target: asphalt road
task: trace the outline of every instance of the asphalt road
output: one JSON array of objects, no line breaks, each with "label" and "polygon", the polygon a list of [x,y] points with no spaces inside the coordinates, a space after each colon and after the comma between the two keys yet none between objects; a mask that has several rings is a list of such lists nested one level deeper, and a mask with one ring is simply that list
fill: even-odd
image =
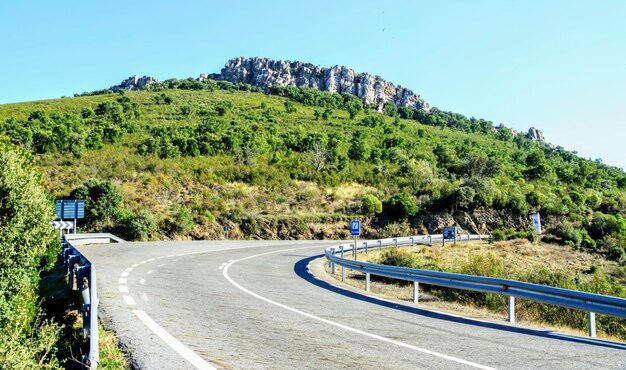
[{"label": "asphalt road", "polygon": [[106,327],[115,331],[135,367],[143,369],[238,369],[261,368],[286,369],[360,368],[367,369],[455,369],[476,368],[527,369],[626,369],[626,347],[606,342],[581,339],[506,323],[474,320],[425,309],[417,305],[389,301],[351,288],[325,276],[321,260],[316,260],[326,247],[338,243],[314,241],[203,241],[199,242],[161,242],[96,245],[79,247],[80,251],[97,266],[100,303],[100,317]]}]

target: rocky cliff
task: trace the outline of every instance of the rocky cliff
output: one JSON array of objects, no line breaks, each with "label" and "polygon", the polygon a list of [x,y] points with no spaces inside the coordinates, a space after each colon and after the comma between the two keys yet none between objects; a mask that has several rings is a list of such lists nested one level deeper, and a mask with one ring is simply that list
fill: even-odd
[{"label": "rocky cliff", "polygon": [[239,57],[229,60],[221,71],[219,79],[235,83],[244,83],[259,87],[267,91],[274,85],[286,86],[307,87],[325,91],[340,93],[350,93],[362,99],[364,103],[374,105],[381,111],[386,102],[391,102],[399,106],[409,106],[428,111],[430,106],[418,95],[408,89],[385,80],[380,77],[366,73],[360,73],[350,68],[343,66],[336,66],[327,68],[297,61],[294,62],[264,58],[251,58]]},{"label": "rocky cliff", "polygon": [[121,90],[134,91],[143,89],[147,86],[154,83],[160,83],[160,81],[150,76],[146,76],[140,77],[136,76],[132,76],[127,79],[122,81],[119,85],[110,86],[110,90],[117,92]]}]

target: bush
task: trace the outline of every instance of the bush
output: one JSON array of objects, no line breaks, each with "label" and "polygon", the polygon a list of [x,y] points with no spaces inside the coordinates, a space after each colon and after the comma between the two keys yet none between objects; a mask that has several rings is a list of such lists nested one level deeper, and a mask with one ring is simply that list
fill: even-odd
[{"label": "bush", "polygon": [[49,267],[58,251],[59,244],[55,240],[55,234],[49,224],[53,219],[53,205],[49,201],[41,184],[39,175],[32,165],[32,157],[28,154],[10,143],[7,139],[0,137],[0,305],[0,368],[60,368],[53,356],[56,350],[55,344],[59,329],[54,325],[40,321],[39,300],[36,293],[42,267]]},{"label": "bush", "polygon": [[195,224],[192,214],[192,210],[190,208],[183,206],[178,206],[174,211],[172,224],[174,233],[185,234],[190,232],[193,228]]},{"label": "bush", "polygon": [[403,249],[396,247],[384,249],[376,263],[386,265],[403,267],[412,268],[418,268],[420,265],[420,261],[417,255],[413,253]]},{"label": "bush", "polygon": [[371,194],[365,194],[361,200],[361,210],[363,214],[371,216],[378,214],[382,212],[382,203],[375,195]]},{"label": "bush", "polygon": [[70,195],[72,198],[85,200],[85,215],[88,222],[98,222],[109,223],[112,219],[117,214],[122,203],[122,196],[120,190],[109,181],[91,180],[73,191]]},{"label": "bush", "polygon": [[151,234],[153,234],[157,229],[157,225],[153,215],[149,210],[140,210],[136,213],[129,211],[118,212],[117,219],[118,228],[123,236],[131,240],[147,240]]},{"label": "bush", "polygon": [[386,216],[391,219],[396,220],[405,220],[412,216],[416,215],[419,209],[414,199],[410,194],[402,192],[394,195],[384,203],[383,209]]}]

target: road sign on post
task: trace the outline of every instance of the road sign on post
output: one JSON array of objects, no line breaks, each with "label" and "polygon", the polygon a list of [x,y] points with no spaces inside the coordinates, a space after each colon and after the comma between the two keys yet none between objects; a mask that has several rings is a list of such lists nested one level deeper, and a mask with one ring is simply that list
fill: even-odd
[{"label": "road sign on post", "polygon": [[453,239],[455,244],[456,244],[456,227],[452,226],[453,227],[444,227],[442,239],[442,245],[445,245],[445,240],[448,239]]},{"label": "road sign on post", "polygon": [[353,250],[353,252],[355,260],[357,260],[357,244],[358,236],[360,236],[361,230],[361,224],[360,220],[352,220],[350,224],[350,227],[351,235],[355,237],[355,242]]},{"label": "road sign on post", "polygon": [[55,213],[61,222],[66,219],[73,219],[73,230],[76,234],[76,228],[77,220],[84,218],[84,200],[76,199],[69,199],[64,200],[57,200],[56,203]]}]

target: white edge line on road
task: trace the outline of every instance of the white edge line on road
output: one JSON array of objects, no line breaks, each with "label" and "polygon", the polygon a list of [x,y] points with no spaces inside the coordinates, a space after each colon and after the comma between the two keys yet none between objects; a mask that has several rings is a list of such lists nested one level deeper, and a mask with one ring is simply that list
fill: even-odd
[{"label": "white edge line on road", "polygon": [[128,293],[129,291],[128,286],[126,285],[119,285],[119,292],[122,293]]},{"label": "white edge line on road", "polygon": [[123,298],[126,304],[129,305],[133,306],[137,304],[136,303],[132,296],[124,295]]},{"label": "white edge line on road", "polygon": [[205,370],[215,370],[216,368],[207,362],[187,347],[166,331],[147,315],[144,311],[138,310],[133,310],[134,314],[151,330],[171,348],[184,358],[187,361],[198,369]]},{"label": "white edge line on road", "polygon": [[481,369],[489,370],[493,370],[493,368],[437,352],[388,338],[364,331],[307,313],[280,303],[273,301],[257,294],[245,288],[237,283],[228,275],[228,271],[231,265],[237,262],[254,258],[266,255],[296,250],[303,249],[309,249],[312,247],[298,248],[286,249],[258,254],[232,261],[222,270],[223,276],[233,285],[244,292],[256,298],[279,307],[293,312],[317,321],[327,324],[361,335],[406,348],[454,362]]}]

